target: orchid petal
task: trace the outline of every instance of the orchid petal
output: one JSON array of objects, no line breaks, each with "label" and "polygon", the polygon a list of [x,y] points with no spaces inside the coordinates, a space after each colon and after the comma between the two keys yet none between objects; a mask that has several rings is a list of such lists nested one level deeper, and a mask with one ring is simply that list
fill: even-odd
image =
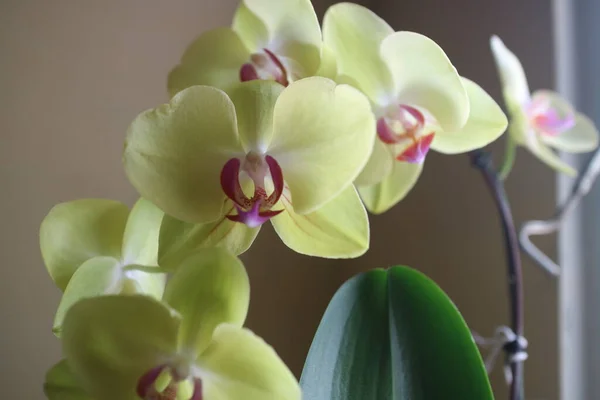
[{"label": "orchid petal", "polygon": [[581,153],[591,151],[598,147],[598,130],[594,123],[591,119],[580,113],[575,113],[574,126],[566,131],[554,136],[550,136],[542,135],[540,139],[542,141],[546,144],[560,150],[572,153]]},{"label": "orchid petal", "polygon": [[286,210],[272,219],[273,227],[284,243],[294,251],[307,255],[328,258],[355,258],[365,253],[369,246],[369,227],[368,216],[353,185],[344,190],[341,194],[314,212],[302,215],[295,213],[290,201],[285,192],[280,203]]},{"label": "orchid petal", "polygon": [[234,15],[232,26],[233,31],[236,32],[239,37],[244,43],[246,47],[251,52],[255,52],[264,48],[267,46],[270,40],[269,36],[270,34],[263,20],[249,9],[244,2],[241,1]]},{"label": "orchid petal", "polygon": [[256,400],[301,400],[301,390],[295,377],[272,348],[260,338],[247,329],[240,329],[234,325],[222,324],[216,330],[211,343],[198,360],[198,373],[201,379],[203,388],[203,398],[213,400],[228,400],[233,399]]},{"label": "orchid petal", "polygon": [[123,204],[115,201],[103,199],[81,199],[56,205],[52,209],[44,219],[40,228],[40,244],[42,256],[49,273],[55,283],[63,291],[76,270],[84,261],[96,256],[107,256],[119,259],[121,255],[121,244],[129,209]]},{"label": "orchid petal", "polygon": [[122,276],[119,261],[110,257],[94,257],[83,263],[74,273],[66,288],[62,297],[55,316],[53,327],[53,332],[58,336],[60,336],[63,320],[66,313],[72,305],[84,298],[92,297],[109,294],[115,294],[119,293],[122,287]]},{"label": "orchid petal", "polygon": [[228,94],[236,109],[239,136],[246,152],[253,151],[264,153],[270,143],[273,133],[273,112],[276,101],[283,89],[283,86],[274,81],[255,80],[240,84],[228,92]]},{"label": "orchid petal", "polygon": [[330,7],[325,14],[323,25],[323,35],[324,43],[336,56],[339,74],[348,76],[373,102],[379,103],[386,98],[395,95],[393,78],[388,66],[382,59],[380,53],[381,42],[388,36],[394,33],[393,29],[382,19],[365,7],[351,3],[340,3]]},{"label": "orchid petal", "polygon": [[[254,14],[262,24],[257,24],[255,19],[247,17],[241,18],[234,18],[234,27],[243,38],[247,32],[253,38],[252,42],[263,48],[267,48],[279,56],[290,59],[302,67],[301,77],[313,76],[320,66],[321,43],[322,43],[320,26],[312,4],[310,0],[280,0],[276,2],[269,0],[243,0],[243,4],[238,12]],[[266,28],[268,35],[268,42],[260,43],[257,39],[263,35],[262,25]],[[249,31],[256,28],[260,35]],[[240,19],[245,23],[238,23]]]},{"label": "orchid petal", "polygon": [[358,186],[366,186],[378,183],[391,173],[394,161],[394,157],[391,152],[391,146],[388,145],[379,140],[375,140],[373,151],[367,163],[361,172],[359,176],[355,179],[354,184]]},{"label": "orchid petal", "polygon": [[68,361],[69,367],[88,394],[95,399],[128,400],[139,399],[136,393],[137,382],[146,372],[166,362],[177,350],[177,336],[180,318],[167,307],[158,301],[146,296],[102,296],[80,300],[69,309],[64,320],[62,333],[63,351]]},{"label": "orchid petal", "polygon": [[[236,255],[244,253],[252,245],[261,227],[251,228],[243,224],[234,222],[224,217],[214,222],[206,224],[197,224],[184,222],[169,216],[165,216],[161,229],[159,266],[168,270],[173,270],[186,258],[191,254],[202,248],[221,247]],[[230,214],[233,210],[232,206],[226,214]]]},{"label": "orchid petal", "polygon": [[559,155],[555,153],[552,149],[542,142],[542,141],[537,140],[526,147],[538,158],[546,164],[555,170],[561,172],[565,174],[573,177],[577,175],[576,169],[572,167],[561,159]]},{"label": "orchid petal", "polygon": [[223,323],[229,323],[241,328],[245,320],[249,304],[249,280],[244,266],[238,258],[222,249],[211,248],[200,250],[184,260],[170,279],[165,292],[164,299],[172,308],[179,312],[182,318],[179,340],[182,347],[199,353],[204,350],[210,341],[216,327]]},{"label": "orchid petal", "polygon": [[235,109],[233,104],[224,92],[214,88],[203,86],[195,86],[179,92],[170,103],[140,114],[129,128],[123,159],[126,172],[131,182],[141,195],[156,205],[166,213],[184,221],[202,223],[214,221],[221,217],[225,196],[222,190],[219,179],[221,168],[230,158],[243,155],[237,132]]},{"label": "orchid petal", "polygon": [[404,198],[415,185],[422,171],[423,164],[414,164],[403,162],[395,162],[391,174],[387,175],[379,184],[368,186],[359,186],[358,190],[363,201],[367,209],[374,214],[380,214],[386,212]]},{"label": "orchid petal", "polygon": [[63,359],[48,370],[45,377],[44,388],[44,393],[48,400],[93,400],[82,388],[74,375],[69,368],[67,361]]},{"label": "orchid petal", "polygon": [[274,115],[274,132],[272,142],[268,152],[280,165],[293,198],[293,208],[297,214],[306,214],[314,211],[339,194],[350,185],[364,167],[372,151],[375,135],[375,121],[367,98],[357,90],[347,85],[336,86],[334,82],[328,79],[319,77],[310,77],[292,84],[282,92],[275,106]]},{"label": "orchid petal", "polygon": [[197,38],[186,50],[179,64],[168,75],[168,89],[171,97],[175,96],[178,92],[191,86],[200,85],[213,86],[225,90],[240,82],[240,68],[250,59],[250,53],[236,32],[228,28],[221,27],[206,32]]},{"label": "orchid petal", "polygon": [[381,55],[386,62],[393,76],[399,103],[423,107],[432,115],[444,130],[453,131],[461,129],[466,122],[469,114],[469,99],[466,91],[456,70],[442,49],[432,40],[423,35],[411,32],[397,32],[386,37],[381,44]]},{"label": "orchid petal", "polygon": [[318,70],[314,75],[336,80],[337,78],[337,62],[335,53],[330,49],[326,46],[322,46],[321,63]]},{"label": "orchid petal", "polygon": [[507,118],[498,104],[478,85],[472,81],[462,77],[463,84],[468,93],[470,104],[470,109],[469,118],[465,126],[458,131],[450,132],[443,131],[436,133],[431,147],[436,151],[447,154],[453,154],[462,153],[483,147],[494,141],[506,130],[508,123]]},{"label": "orchid petal", "polygon": [[125,229],[123,240],[122,260],[126,264],[137,264],[149,266],[157,265],[158,239],[161,223],[164,213],[156,206],[146,199],[140,198],[133,207],[129,215]]},{"label": "orchid petal", "polygon": [[504,98],[510,113],[517,109],[525,107],[530,101],[530,91],[523,67],[516,55],[507,48],[499,37],[494,35],[490,40],[490,44],[499,74],[503,89]]}]

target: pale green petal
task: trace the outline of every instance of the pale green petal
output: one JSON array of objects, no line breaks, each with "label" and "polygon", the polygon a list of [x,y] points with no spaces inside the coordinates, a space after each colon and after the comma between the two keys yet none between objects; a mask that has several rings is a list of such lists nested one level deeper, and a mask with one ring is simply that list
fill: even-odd
[{"label": "pale green petal", "polygon": [[224,324],[217,328],[210,345],[198,360],[198,374],[202,380],[204,398],[212,400],[230,400],[234,399],[253,400],[301,400],[301,391],[298,383],[294,376],[272,348],[260,338],[247,329],[240,329],[234,326]]},{"label": "pale green petal", "polygon": [[423,35],[411,32],[398,32],[386,37],[381,44],[381,55],[386,62],[392,73],[394,80],[399,102],[424,108],[434,117],[444,130],[455,131],[462,128],[466,122],[469,115],[469,98],[458,73],[442,49],[432,40]]},{"label": "pale green petal", "polygon": [[184,260],[169,281],[165,292],[164,299],[168,304],[181,314],[182,318],[180,333],[180,347],[188,349],[194,349],[198,352],[203,351],[210,341],[216,327],[222,323],[229,323],[241,328],[247,315],[249,303],[249,280],[244,266],[238,258],[222,249],[212,248],[200,250]]},{"label": "pale green petal", "polygon": [[552,168],[567,175],[572,176],[576,176],[577,172],[575,168],[572,167],[561,159],[559,155],[552,151],[547,145],[540,141],[535,141],[537,142],[527,145],[527,148],[537,157],[542,161]]},{"label": "pale green petal", "polygon": [[373,151],[367,163],[358,177],[354,181],[355,185],[364,186],[375,184],[382,181],[385,177],[391,173],[393,165],[395,161],[391,151],[391,146],[388,145],[379,140],[375,140]]},{"label": "pale green petal", "polygon": [[560,150],[572,153],[588,152],[594,150],[598,145],[598,138],[599,134],[594,122],[583,114],[577,113],[575,116],[575,125],[570,129],[555,136],[545,135],[541,135],[541,140],[546,144]]},{"label": "pale green petal", "polygon": [[284,90],[276,103],[274,115],[274,135],[268,153],[274,157],[281,166],[284,178],[292,194],[294,210],[301,215],[314,211],[333,198],[350,185],[364,167],[372,151],[375,135],[375,122],[368,99],[357,90],[347,85],[336,86],[334,82],[326,78],[312,77],[294,83]]},{"label": "pale green petal", "polygon": [[182,220],[190,222],[203,223],[214,221],[220,218],[225,197],[220,184],[220,175],[222,167],[231,157],[241,157],[243,153],[237,132],[235,110],[233,104],[224,92],[214,88],[203,86],[195,86],[179,92],[170,103],[153,110],[148,110],[137,117],[129,128],[123,159],[125,170],[131,182],[141,195],[161,208],[164,212]]},{"label": "pale green petal", "polygon": [[272,219],[273,226],[284,243],[294,251],[307,255],[328,258],[355,258],[365,253],[369,246],[369,224],[368,217],[354,186],[350,186],[335,198],[316,211],[308,214],[302,215],[295,213],[285,193],[280,203],[286,210]]},{"label": "pale green petal", "polygon": [[[242,0],[245,7],[259,19],[268,32],[268,43],[257,43],[260,48],[267,48],[277,55],[293,60],[303,69],[300,77],[313,76],[320,66],[321,45],[322,41],[320,28],[318,20],[310,0],[280,0],[276,1],[268,0]],[[253,28],[259,26],[258,30],[262,36],[262,27],[254,23],[245,25],[241,24],[234,24],[234,27],[243,38],[247,33],[252,37],[259,36],[253,32],[248,32],[248,27]]]},{"label": "pale green petal", "polygon": [[83,389],[75,377],[70,370],[66,360],[63,359],[48,370],[46,374],[43,390],[48,400],[92,400]]},{"label": "pale green petal", "polygon": [[[234,222],[224,217],[214,222],[203,224],[197,224],[184,222],[166,215],[161,226],[160,247],[160,256],[159,263],[161,267],[171,271],[176,269],[183,260],[193,253],[202,248],[221,247],[236,255],[244,253],[252,245],[261,227],[251,228],[242,223]],[[228,213],[233,213],[233,206]]]},{"label": "pale green petal", "polygon": [[121,255],[121,245],[126,222],[129,211],[128,207],[116,201],[103,199],[82,199],[55,205],[43,221],[40,228],[40,244],[42,256],[49,273],[55,283],[63,291],[76,269],[85,261],[96,256],[109,256],[119,259]]},{"label": "pale green petal", "polygon": [[250,52],[255,52],[265,47],[269,42],[269,36],[270,34],[264,22],[245,5],[242,1],[236,11],[233,19],[232,28],[238,35]]},{"label": "pale green petal", "polygon": [[136,386],[140,377],[151,369],[165,363],[177,350],[177,336],[180,318],[167,307],[159,302],[147,296],[103,296],[81,300],[71,307],[64,320],[62,336],[63,352],[68,361],[69,366],[84,388],[93,398],[117,400],[139,400],[136,394]]},{"label": "pale green petal", "polygon": [[469,118],[465,126],[458,131],[450,132],[440,132],[435,135],[431,148],[439,152],[447,154],[453,154],[462,153],[484,147],[498,138],[506,130],[508,123],[507,118],[498,104],[477,84],[465,78],[462,78],[463,84],[469,96],[470,106]]},{"label": "pale green petal", "polygon": [[[157,299],[161,299],[164,291],[167,279],[166,273],[158,268],[158,266],[147,266],[131,264],[124,266],[122,287],[120,293],[123,294],[143,294],[151,296]],[[157,271],[155,272],[146,272],[148,271]]]},{"label": "pale green petal", "polygon": [[158,244],[158,240],[161,222],[164,214],[159,208],[146,199],[140,198],[133,207],[129,215],[126,226],[123,241],[122,257],[124,264],[137,264],[150,266],[157,265]]},{"label": "pale green petal", "polygon": [[81,299],[86,298],[109,294],[115,294],[119,293],[122,287],[122,280],[123,276],[120,266],[119,261],[110,257],[95,257],[83,263],[73,275],[66,288],[62,297],[55,316],[53,327],[53,332],[58,336],[60,335],[64,316],[71,306]]},{"label": "pale green petal", "polygon": [[240,81],[240,70],[243,64],[248,62],[250,58],[250,52],[237,34],[229,28],[222,27],[205,32],[192,43],[186,50],[179,64],[168,75],[168,89],[171,97],[186,88],[196,85],[202,85],[213,86],[225,90]]},{"label": "pale green petal", "polygon": [[333,80],[337,80],[337,64],[336,55],[326,46],[322,46],[321,63],[319,69],[314,75],[328,78]]},{"label": "pale green petal", "polygon": [[394,162],[392,173],[386,177],[383,181],[375,185],[358,187],[360,195],[366,207],[371,213],[380,214],[388,210],[395,205],[406,196],[416,183],[422,171],[423,164],[414,164],[402,162]]},{"label": "pale green petal", "polygon": [[388,67],[381,57],[380,52],[380,46],[383,40],[395,31],[382,19],[365,7],[351,3],[340,3],[330,7],[325,14],[323,25],[323,35],[324,45],[330,49],[336,56],[339,74],[348,76],[358,84],[360,89],[376,103],[385,103],[390,96],[395,95],[393,78]]},{"label": "pale green petal", "polygon": [[492,36],[490,40],[491,49],[493,54],[500,78],[502,84],[504,97],[510,112],[518,108],[523,107],[529,103],[530,99],[530,93],[527,80],[521,63],[515,54],[509,50],[498,36]]},{"label": "pale green petal", "polygon": [[227,92],[236,109],[238,129],[240,138],[245,150],[248,152],[252,150],[262,153],[267,149],[273,134],[273,113],[275,104],[283,89],[282,85],[274,81],[255,80],[237,85]]}]

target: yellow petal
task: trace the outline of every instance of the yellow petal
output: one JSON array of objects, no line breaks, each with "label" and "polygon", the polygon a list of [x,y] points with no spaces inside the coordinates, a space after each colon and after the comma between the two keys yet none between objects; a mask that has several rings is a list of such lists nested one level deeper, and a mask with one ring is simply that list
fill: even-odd
[{"label": "yellow petal", "polygon": [[59,304],[55,317],[53,327],[53,332],[58,336],[60,336],[63,320],[70,307],[81,299],[103,295],[120,293],[123,285],[123,275],[120,267],[119,261],[110,257],[94,257],[82,264],[73,275],[66,288]]},{"label": "yellow petal", "polygon": [[335,198],[316,211],[308,214],[302,215],[295,213],[285,192],[280,203],[286,210],[272,219],[273,226],[284,243],[293,250],[302,254],[313,256],[329,258],[355,258],[365,253],[369,246],[369,226],[368,217],[354,186],[350,186]]},{"label": "yellow petal", "polygon": [[203,384],[203,398],[213,400],[230,400],[234,399],[253,400],[301,400],[301,391],[297,381],[291,372],[270,346],[247,329],[240,329],[234,326],[224,324],[217,328],[210,345],[198,360],[199,374]]},{"label": "yellow petal", "polygon": [[359,175],[354,182],[356,186],[368,186],[382,181],[385,177],[391,173],[395,161],[391,151],[391,147],[379,140],[375,140],[373,151],[367,163]]},{"label": "yellow petal", "polygon": [[186,50],[179,64],[168,75],[168,88],[171,98],[180,91],[195,85],[202,85],[213,86],[225,90],[240,82],[240,67],[250,59],[250,52],[237,34],[229,28],[222,27],[205,32],[194,41]]},{"label": "yellow petal", "polygon": [[112,200],[100,199],[82,199],[56,205],[43,220],[40,229],[40,241],[41,253],[49,273],[55,283],[61,290],[65,289],[72,275],[83,262],[95,256],[109,256],[117,259],[121,259],[121,246],[129,209],[123,204]]},{"label": "yellow petal", "polygon": [[[162,268],[169,270],[175,270],[183,260],[200,249],[214,247],[221,247],[236,255],[244,253],[252,245],[261,227],[251,228],[241,223],[234,222],[224,217],[214,222],[202,224],[187,223],[165,215],[161,228],[160,251],[160,258],[159,263]],[[227,213],[231,213],[234,207],[231,207]]]},{"label": "yellow petal", "polygon": [[202,223],[214,221],[221,217],[225,196],[222,190],[219,177],[224,164],[232,157],[241,157],[244,153],[237,133],[235,109],[231,101],[224,92],[214,88],[203,86],[194,86],[178,93],[170,103],[140,114],[134,121],[129,129],[123,157],[125,170],[130,181],[143,197],[155,204],[166,213],[184,221]]},{"label": "yellow petal", "polygon": [[246,152],[253,150],[257,152],[264,153],[269,146],[273,133],[273,113],[276,102],[283,89],[282,85],[274,81],[254,80],[237,85],[227,92],[236,109],[238,130],[240,138]]},{"label": "yellow petal", "polygon": [[442,49],[432,40],[422,35],[411,32],[397,32],[386,37],[381,44],[381,55],[386,62],[393,76],[399,103],[422,107],[431,113],[444,130],[453,131],[461,129],[466,122],[469,115],[469,98],[458,73]]},{"label": "yellow petal", "polygon": [[443,131],[436,133],[431,147],[436,151],[447,154],[453,154],[462,153],[483,147],[494,141],[506,130],[508,123],[507,119],[500,107],[479,85],[465,78],[462,78],[463,84],[469,96],[470,104],[470,109],[469,118],[465,126],[458,131],[450,132]]},{"label": "yellow petal", "polygon": [[351,3],[340,3],[330,7],[325,14],[323,25],[323,38],[325,46],[335,54],[339,74],[347,76],[355,82],[362,91],[376,103],[386,102],[389,97],[395,95],[393,79],[390,71],[380,54],[380,46],[383,40],[395,31],[382,19],[365,7]]},{"label": "yellow petal", "polygon": [[392,172],[379,183],[375,185],[357,187],[360,195],[367,209],[374,214],[380,214],[388,210],[404,198],[415,185],[422,171],[423,164],[414,164],[394,161]]},{"label": "yellow petal", "polygon": [[44,393],[48,400],[92,400],[83,389],[70,369],[65,359],[63,359],[48,370],[45,377],[44,388]]},{"label": "yellow petal", "polygon": [[333,81],[319,76],[301,80],[292,84],[282,92],[275,106],[274,119],[274,133],[268,153],[276,159],[282,169],[284,178],[293,197],[293,206],[296,213],[303,214],[313,212],[347,188],[358,175],[365,165],[372,151],[375,135],[375,122],[368,99],[357,90],[347,85],[336,85]]},{"label": "yellow petal", "polygon": [[124,264],[136,264],[150,266],[157,265],[158,243],[158,237],[162,220],[164,213],[150,201],[140,198],[133,207],[128,218],[123,240],[123,246],[122,257]]},{"label": "yellow petal", "polygon": [[553,152],[547,145],[540,141],[536,138],[534,142],[530,143],[527,147],[532,153],[542,161],[552,168],[567,175],[572,176],[576,176],[577,172],[575,168],[572,167],[561,159],[559,155]]},{"label": "yellow petal", "polygon": [[179,334],[180,347],[187,349],[194,349],[198,352],[203,351],[210,341],[217,326],[223,323],[227,323],[241,328],[248,312],[250,287],[248,277],[244,266],[238,258],[222,249],[212,248],[197,251],[181,263],[169,281],[165,291],[164,300],[183,317]]}]

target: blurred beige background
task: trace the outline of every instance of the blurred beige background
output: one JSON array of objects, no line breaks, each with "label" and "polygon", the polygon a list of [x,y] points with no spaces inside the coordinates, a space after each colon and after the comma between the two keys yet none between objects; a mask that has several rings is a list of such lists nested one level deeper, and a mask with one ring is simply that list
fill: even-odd
[{"label": "blurred beige background", "polygon": [[[47,275],[39,256],[37,231],[41,220],[54,203],[84,197],[109,197],[132,203],[136,196],[121,170],[120,157],[124,132],[136,113],[166,100],[165,77],[189,41],[205,29],[229,23],[237,0],[174,0],[85,1],[0,0],[0,213],[0,249],[3,263],[0,279],[0,385],[4,399],[42,399],[41,387],[45,370],[60,357],[60,347],[49,329],[60,294]],[[331,295],[344,280],[361,270],[395,264],[407,264],[426,272],[442,286],[458,305],[471,327],[486,335],[497,325],[508,322],[501,235],[492,202],[465,156],[446,157],[433,154],[428,158],[424,174],[411,195],[388,215],[372,218],[372,248],[366,256],[352,261],[318,260],[294,254],[282,245],[270,229],[264,229],[257,243],[245,257],[252,281],[253,296],[249,325],[275,347],[296,373],[300,372],[312,336]],[[498,99],[500,91],[488,46],[489,35],[497,32],[520,57],[529,73],[532,89],[552,85],[550,0],[433,0],[375,1],[363,1],[398,29],[415,30],[428,35],[442,45],[461,73],[479,82]],[[529,399],[557,399],[556,283],[526,261],[525,265],[527,332],[531,345],[525,378]],[[550,215],[554,201],[553,174],[522,151],[508,187],[517,221]],[[498,399],[507,398],[500,367],[492,376]],[[314,1],[321,16],[329,1]],[[544,248],[553,252],[554,242],[547,238]],[[502,145],[493,148],[501,153]]]}]

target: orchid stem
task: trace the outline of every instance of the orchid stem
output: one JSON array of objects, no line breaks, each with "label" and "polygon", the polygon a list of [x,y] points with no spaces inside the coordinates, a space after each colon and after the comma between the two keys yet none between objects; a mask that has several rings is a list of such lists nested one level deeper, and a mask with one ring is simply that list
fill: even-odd
[{"label": "orchid stem", "polygon": [[[502,225],[507,261],[507,274],[510,302],[511,329],[519,337],[523,336],[524,324],[523,278],[518,238],[511,210],[502,180],[492,165],[490,154],[481,150],[476,150],[469,153],[472,165],[480,171],[489,190],[494,200]],[[512,379],[510,383],[510,400],[523,400],[524,396],[523,367],[523,361],[510,362],[510,367],[512,374]]]},{"label": "orchid stem", "polygon": [[504,159],[498,173],[498,178],[502,181],[506,180],[512,169],[513,168],[516,156],[516,145],[510,135],[506,135],[506,147],[504,155]]}]

